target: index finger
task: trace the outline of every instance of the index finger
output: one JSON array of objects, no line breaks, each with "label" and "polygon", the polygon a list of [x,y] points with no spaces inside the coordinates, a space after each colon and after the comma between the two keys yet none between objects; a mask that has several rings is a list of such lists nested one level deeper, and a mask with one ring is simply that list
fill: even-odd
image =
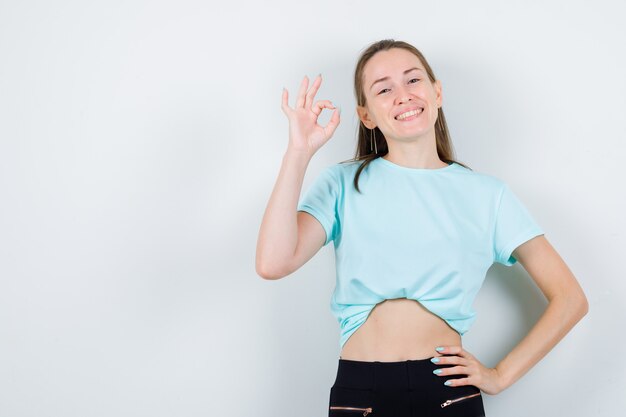
[{"label": "index finger", "polygon": [[297,97],[295,108],[303,107],[305,103],[305,97],[304,97],[308,84],[309,81],[307,76],[305,75],[300,85],[300,86]]},{"label": "index finger", "polygon": [[318,91],[321,84],[321,74],[318,74],[318,75],[315,79],[311,88],[307,93],[305,102],[304,107],[308,109],[311,109],[314,99],[314,97],[317,92]]}]

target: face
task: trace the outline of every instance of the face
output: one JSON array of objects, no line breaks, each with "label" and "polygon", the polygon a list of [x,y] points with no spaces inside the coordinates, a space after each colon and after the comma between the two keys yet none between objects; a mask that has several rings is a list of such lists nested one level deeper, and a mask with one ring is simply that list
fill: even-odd
[{"label": "face", "polygon": [[358,106],[357,111],[365,126],[370,129],[378,127],[387,139],[406,140],[430,134],[434,136],[434,127],[442,101],[440,80],[431,83],[425,70],[418,57],[409,51],[397,47],[386,51],[380,51],[370,58],[363,70],[363,89],[366,99],[366,107]]}]

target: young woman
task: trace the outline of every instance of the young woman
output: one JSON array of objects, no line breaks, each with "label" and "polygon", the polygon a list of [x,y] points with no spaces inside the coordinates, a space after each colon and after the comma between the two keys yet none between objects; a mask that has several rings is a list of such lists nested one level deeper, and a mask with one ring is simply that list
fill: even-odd
[{"label": "young woman", "polygon": [[[587,300],[576,279],[523,204],[504,182],[493,176],[476,172],[455,160],[442,108],[442,87],[423,55],[415,47],[402,41],[384,40],[374,43],[362,53],[356,66],[354,84],[360,121],[356,158],[325,168],[301,199],[300,194],[306,168],[313,155],[331,138],[340,121],[339,110],[328,100],[314,100],[322,79],[317,76],[310,89],[305,75],[292,108],[288,104],[288,90],[283,90],[282,109],[289,120],[289,141],[278,177],[261,224],[256,257],[256,272],[265,279],[280,279],[297,270],[324,246],[333,240],[337,265],[337,280],[330,307],[341,326],[340,354],[336,379],[330,391],[329,416],[485,416],[481,392],[494,395],[509,387],[550,351],[588,311]],[[471,306],[490,266],[495,262],[509,266],[519,261],[550,302],[545,312],[521,342],[493,368],[486,367],[462,346],[461,338],[476,318]],[[323,109],[334,110],[325,128],[316,122]]]}]

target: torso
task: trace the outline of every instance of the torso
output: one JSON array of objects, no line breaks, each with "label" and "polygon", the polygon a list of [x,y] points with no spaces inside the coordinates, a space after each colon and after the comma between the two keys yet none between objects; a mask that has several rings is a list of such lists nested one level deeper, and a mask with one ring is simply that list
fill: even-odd
[{"label": "torso", "polygon": [[415,300],[403,298],[386,300],[375,306],[368,318],[350,337],[343,347],[340,355],[341,359],[364,361],[377,361],[386,362],[425,359],[440,355],[434,348],[438,346],[449,345],[461,345],[461,336],[442,319],[428,310]]}]

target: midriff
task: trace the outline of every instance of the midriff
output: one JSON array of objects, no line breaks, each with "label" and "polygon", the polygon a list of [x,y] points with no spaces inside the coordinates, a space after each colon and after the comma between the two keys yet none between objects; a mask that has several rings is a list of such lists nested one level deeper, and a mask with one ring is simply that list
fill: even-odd
[{"label": "midriff", "polygon": [[341,351],[340,358],[349,360],[390,362],[423,359],[441,355],[434,347],[445,345],[461,345],[461,336],[441,318],[428,310],[418,301],[404,298],[386,300],[376,305],[370,313],[368,319],[348,338]]}]

